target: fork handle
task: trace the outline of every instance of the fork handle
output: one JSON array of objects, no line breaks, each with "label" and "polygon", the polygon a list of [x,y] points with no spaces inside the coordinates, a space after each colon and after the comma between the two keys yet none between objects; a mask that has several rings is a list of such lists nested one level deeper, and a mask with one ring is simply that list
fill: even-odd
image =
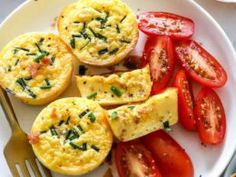
[{"label": "fork handle", "polygon": [[20,128],[16,118],[16,116],[13,109],[12,105],[8,96],[5,90],[0,86],[0,102],[6,117],[9,123],[12,130],[12,131],[19,130]]}]

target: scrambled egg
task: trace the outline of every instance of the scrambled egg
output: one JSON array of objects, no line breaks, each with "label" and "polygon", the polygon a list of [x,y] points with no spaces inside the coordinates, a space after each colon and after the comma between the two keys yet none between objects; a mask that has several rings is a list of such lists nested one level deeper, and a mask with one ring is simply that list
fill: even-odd
[{"label": "scrambled egg", "polygon": [[58,28],[60,35],[65,42],[70,46],[73,52],[78,58],[81,62],[92,65],[101,66],[106,66],[115,64],[119,62],[127,56],[134,48],[137,42],[138,38],[138,30],[136,18],[131,9],[125,4],[119,0],[80,0],[75,3],[69,5],[64,9],[59,18],[58,23]]},{"label": "scrambled egg", "polygon": [[29,33],[17,37],[10,42],[4,47],[0,53],[0,83],[2,87],[6,89],[6,91],[14,95],[20,99],[24,102],[29,104],[38,105],[45,104],[53,100],[59,96],[66,88],[70,82],[73,68],[72,59],[74,58],[67,47],[61,39],[57,36],[53,34],[39,33]]},{"label": "scrambled egg", "polygon": [[150,76],[150,71],[148,65],[147,67],[129,72],[119,73],[121,74],[113,74],[107,77],[99,76],[77,76],[77,86],[79,90],[82,97],[86,97],[95,101],[104,106],[117,105],[128,103],[144,101],[149,97],[151,90],[152,84]]},{"label": "scrambled egg", "polygon": [[160,94],[151,97],[145,102],[141,104],[127,105],[113,109],[108,111],[109,118],[108,119],[113,132],[116,137],[121,141],[127,141],[135,139],[155,131],[159,129],[165,128],[169,128],[169,126],[174,124],[178,122],[177,101],[177,89],[171,88]]},{"label": "scrambled egg", "polygon": [[39,134],[39,141],[34,143],[32,146],[35,153],[39,160],[48,168],[59,173],[73,175],[80,175],[91,171],[100,165],[104,160],[111,148],[112,144],[112,134],[106,117],[107,115],[105,111],[99,106],[99,104],[93,101],[81,98],[64,98],[51,103],[50,105],[43,109],[36,119],[32,127],[32,134]]}]

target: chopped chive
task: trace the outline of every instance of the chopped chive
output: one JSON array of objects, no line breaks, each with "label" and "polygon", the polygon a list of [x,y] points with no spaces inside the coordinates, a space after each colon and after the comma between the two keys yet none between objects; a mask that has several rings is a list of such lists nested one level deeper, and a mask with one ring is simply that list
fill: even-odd
[{"label": "chopped chive", "polygon": [[69,143],[72,148],[75,149],[80,149],[78,148],[80,147],[72,142]]},{"label": "chopped chive", "polygon": [[82,36],[83,35],[77,34],[78,35],[72,34],[72,37],[75,38],[81,38]]},{"label": "chopped chive", "polygon": [[77,132],[73,129],[70,130],[66,133],[65,140],[69,140],[68,139],[71,141],[77,138],[79,138],[79,136],[78,132]]},{"label": "chopped chive", "polygon": [[112,120],[113,118],[113,120],[118,118],[118,114],[115,110],[114,113],[113,111],[111,115],[110,116]]},{"label": "chopped chive", "polygon": [[108,52],[108,49],[106,48],[104,49],[102,49],[98,51],[99,56],[100,55],[103,55]]},{"label": "chopped chive", "polygon": [[82,22],[76,21],[72,22],[76,24],[78,24]]},{"label": "chopped chive", "polygon": [[109,14],[109,12],[105,12],[106,14],[105,18],[99,17],[98,17],[95,19],[101,23],[101,28],[104,28],[105,25],[108,20]]},{"label": "chopped chive", "polygon": [[54,57],[56,56],[52,56],[51,59],[51,65],[54,63],[56,58]]},{"label": "chopped chive", "polygon": [[97,35],[92,28],[89,27],[89,29],[92,33],[94,36],[95,37],[97,37]]},{"label": "chopped chive", "polygon": [[7,88],[5,89],[8,94],[14,95],[15,94],[11,89]]},{"label": "chopped chive", "polygon": [[87,25],[84,21],[83,26],[81,32],[82,33],[84,33],[86,30]]},{"label": "chopped chive", "polygon": [[99,33],[96,33],[96,38],[100,39],[106,42],[107,41],[107,37],[104,36]]},{"label": "chopped chive", "polygon": [[87,109],[86,110],[82,112],[79,114],[79,118],[82,118],[91,110]]},{"label": "chopped chive", "polygon": [[33,93],[30,89],[27,89],[27,90],[29,94],[32,98],[36,98],[37,96],[37,95]]},{"label": "chopped chive", "polygon": [[47,132],[47,130],[43,130],[45,131],[40,131],[40,134],[43,134]]},{"label": "chopped chive", "polygon": [[134,106],[128,106],[129,109],[132,110],[136,107]]},{"label": "chopped chive", "polygon": [[124,40],[118,40],[122,43],[126,43],[127,44],[132,43],[130,41]]},{"label": "chopped chive", "polygon": [[108,53],[111,55],[116,54],[119,50],[119,48],[116,48],[112,50]]},{"label": "chopped chive", "polygon": [[27,81],[32,80],[32,76],[30,76],[23,79]]},{"label": "chopped chive", "polygon": [[33,60],[34,62],[39,63],[41,59],[42,59],[47,56],[46,55],[45,53],[41,53],[40,55],[36,56]]},{"label": "chopped chive", "polygon": [[87,143],[84,143],[80,146],[79,146],[72,142],[69,143],[73,149],[78,149],[84,151],[88,150],[87,149]]},{"label": "chopped chive", "polygon": [[61,120],[58,124],[58,126],[61,126],[64,122],[64,120]]},{"label": "chopped chive", "polygon": [[79,125],[77,125],[77,128],[82,132],[80,133],[84,133],[84,132],[83,128]]},{"label": "chopped chive", "polygon": [[47,86],[51,85],[48,79],[45,79],[46,84]]},{"label": "chopped chive", "polygon": [[16,80],[16,83],[20,85],[23,90],[26,90],[27,85],[24,79],[22,78],[20,78]]},{"label": "chopped chive", "polygon": [[38,54],[35,53],[26,53],[27,56],[34,56]]},{"label": "chopped chive", "polygon": [[92,123],[95,122],[96,118],[94,114],[91,112],[88,114],[88,117]]},{"label": "chopped chive", "polygon": [[19,62],[19,60],[18,58],[15,62],[14,66],[17,66]]},{"label": "chopped chive", "polygon": [[126,15],[120,20],[120,24],[121,23],[125,20],[127,16]]},{"label": "chopped chive", "polygon": [[83,65],[79,65],[79,75],[81,75],[81,76],[86,74],[86,72],[87,68]]},{"label": "chopped chive", "polygon": [[11,72],[12,71],[11,66],[10,64],[8,67],[8,70],[6,71]]},{"label": "chopped chive", "polygon": [[97,92],[95,92],[87,96],[88,99],[92,99],[96,97],[97,96]]},{"label": "chopped chive", "polygon": [[14,51],[14,55],[15,54],[20,50],[27,52],[31,51],[30,50],[25,48],[19,47],[15,47]]},{"label": "chopped chive", "polygon": [[58,136],[58,134],[54,126],[52,126],[51,128],[50,126],[50,131],[52,136]]},{"label": "chopped chive", "polygon": [[71,117],[70,115],[67,119],[65,124],[68,125],[71,118]]},{"label": "chopped chive", "polygon": [[97,147],[98,146],[93,145],[92,144],[91,148],[98,152],[101,150]]},{"label": "chopped chive", "polygon": [[35,43],[36,46],[39,52],[42,53],[42,51],[38,43]]},{"label": "chopped chive", "polygon": [[117,33],[120,33],[120,29],[118,23],[116,26]]},{"label": "chopped chive", "polygon": [[74,49],[75,49],[75,44],[76,46],[75,39],[76,38],[72,38],[70,42],[71,47]]},{"label": "chopped chive", "polygon": [[167,131],[171,131],[171,129],[169,125],[169,121],[165,121],[164,123],[163,121],[163,128]]},{"label": "chopped chive", "polygon": [[111,90],[116,96],[121,97],[123,93],[116,87],[115,86],[111,86],[110,90]]},{"label": "chopped chive", "polygon": [[40,89],[42,90],[46,90],[51,89],[51,86],[41,86]]},{"label": "chopped chive", "polygon": [[38,43],[40,47],[43,43],[44,39],[45,38],[41,38]]}]

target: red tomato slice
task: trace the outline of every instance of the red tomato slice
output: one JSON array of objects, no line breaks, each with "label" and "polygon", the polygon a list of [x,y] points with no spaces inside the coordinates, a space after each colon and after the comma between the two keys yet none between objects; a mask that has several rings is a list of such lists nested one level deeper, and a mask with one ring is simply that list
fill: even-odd
[{"label": "red tomato slice", "polygon": [[208,87],[221,87],[226,83],[227,79],[227,75],[224,69],[223,68],[216,59],[197,43],[195,41],[191,40],[183,40],[185,41],[180,41],[176,43],[175,48],[176,53],[179,60],[186,71],[191,77],[195,81]]},{"label": "red tomato slice", "polygon": [[148,63],[149,63],[151,72],[151,76],[153,83],[152,89],[152,93],[150,94],[156,94],[163,90],[167,85],[173,74],[174,68],[174,61],[173,46],[171,38],[167,36],[158,36],[156,37],[150,37],[147,41],[145,47],[143,56],[142,61],[142,66],[144,66]]},{"label": "red tomato slice", "polygon": [[161,173],[164,177],[193,177],[194,175],[194,171],[192,163],[190,158],[186,153],[184,149],[170,136],[166,133],[164,131],[160,130],[145,136],[142,139],[146,147],[151,151]]},{"label": "red tomato slice", "polygon": [[140,14],[138,17],[139,22],[138,26],[141,31],[148,35],[166,35],[176,39],[188,38],[192,36],[194,32],[194,23],[191,19],[174,14],[170,13],[162,12],[147,12]]},{"label": "red tomato slice", "polygon": [[146,147],[139,142],[137,141],[130,141],[132,142],[121,143],[120,142],[115,150],[115,160],[119,175],[121,177],[161,177],[154,160],[152,157],[151,153],[146,149]]},{"label": "red tomato slice", "polygon": [[202,143],[207,144],[220,144],[223,140],[225,135],[226,127],[226,121],[224,109],[219,97],[218,96],[212,89],[208,88],[203,88],[198,94],[196,100],[194,113],[197,121],[197,126],[199,135],[202,142]]},{"label": "red tomato slice", "polygon": [[184,70],[180,70],[177,74],[175,78],[174,83],[173,85],[178,88],[178,104],[179,120],[183,127],[188,130],[195,130],[196,128],[196,122],[194,118],[194,112],[193,114],[194,106],[193,95],[192,90],[192,86],[190,82],[188,80]]}]

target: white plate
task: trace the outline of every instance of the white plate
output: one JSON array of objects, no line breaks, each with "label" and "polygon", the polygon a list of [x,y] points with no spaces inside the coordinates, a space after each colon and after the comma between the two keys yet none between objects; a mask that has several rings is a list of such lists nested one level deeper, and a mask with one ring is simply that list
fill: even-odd
[{"label": "white plate", "polygon": [[[201,42],[212,54],[218,58],[228,73],[229,79],[225,87],[217,90],[221,98],[224,105],[227,118],[227,131],[224,143],[219,146],[202,146],[196,133],[191,133],[187,132],[177,125],[171,134],[186,150],[192,159],[195,171],[195,177],[203,176],[201,177],[216,177],[220,175],[229,161],[236,146],[235,129],[236,121],[235,117],[236,113],[236,96],[235,94],[236,76],[234,68],[236,65],[236,57],[234,50],[222,29],[208,13],[193,1],[189,0],[164,0],[150,0],[146,1],[140,0],[123,0],[137,13],[153,10],[160,11],[166,11],[175,13],[192,18],[196,25],[196,31],[194,37],[197,41]],[[65,5],[75,0],[31,0],[33,1],[28,1],[19,7],[5,20],[0,28],[0,49],[10,40],[20,34],[33,31],[55,31],[54,24],[56,18]],[[21,126],[25,131],[29,132],[33,121],[38,112],[43,108],[39,107],[25,105],[13,98],[11,98],[15,111]],[[76,90],[73,83],[72,85],[62,96],[62,97],[76,95]],[[93,173],[86,176],[88,177],[100,177],[107,168],[100,168]],[[9,135],[9,131],[0,136],[1,144],[5,144]],[[145,38],[141,38],[137,52],[140,54],[142,53],[143,39]],[[0,175],[9,176],[9,171],[3,170]],[[3,165],[6,167],[6,162],[0,162]],[[0,119],[5,125],[6,122]],[[53,174],[55,177],[60,175]]]}]

